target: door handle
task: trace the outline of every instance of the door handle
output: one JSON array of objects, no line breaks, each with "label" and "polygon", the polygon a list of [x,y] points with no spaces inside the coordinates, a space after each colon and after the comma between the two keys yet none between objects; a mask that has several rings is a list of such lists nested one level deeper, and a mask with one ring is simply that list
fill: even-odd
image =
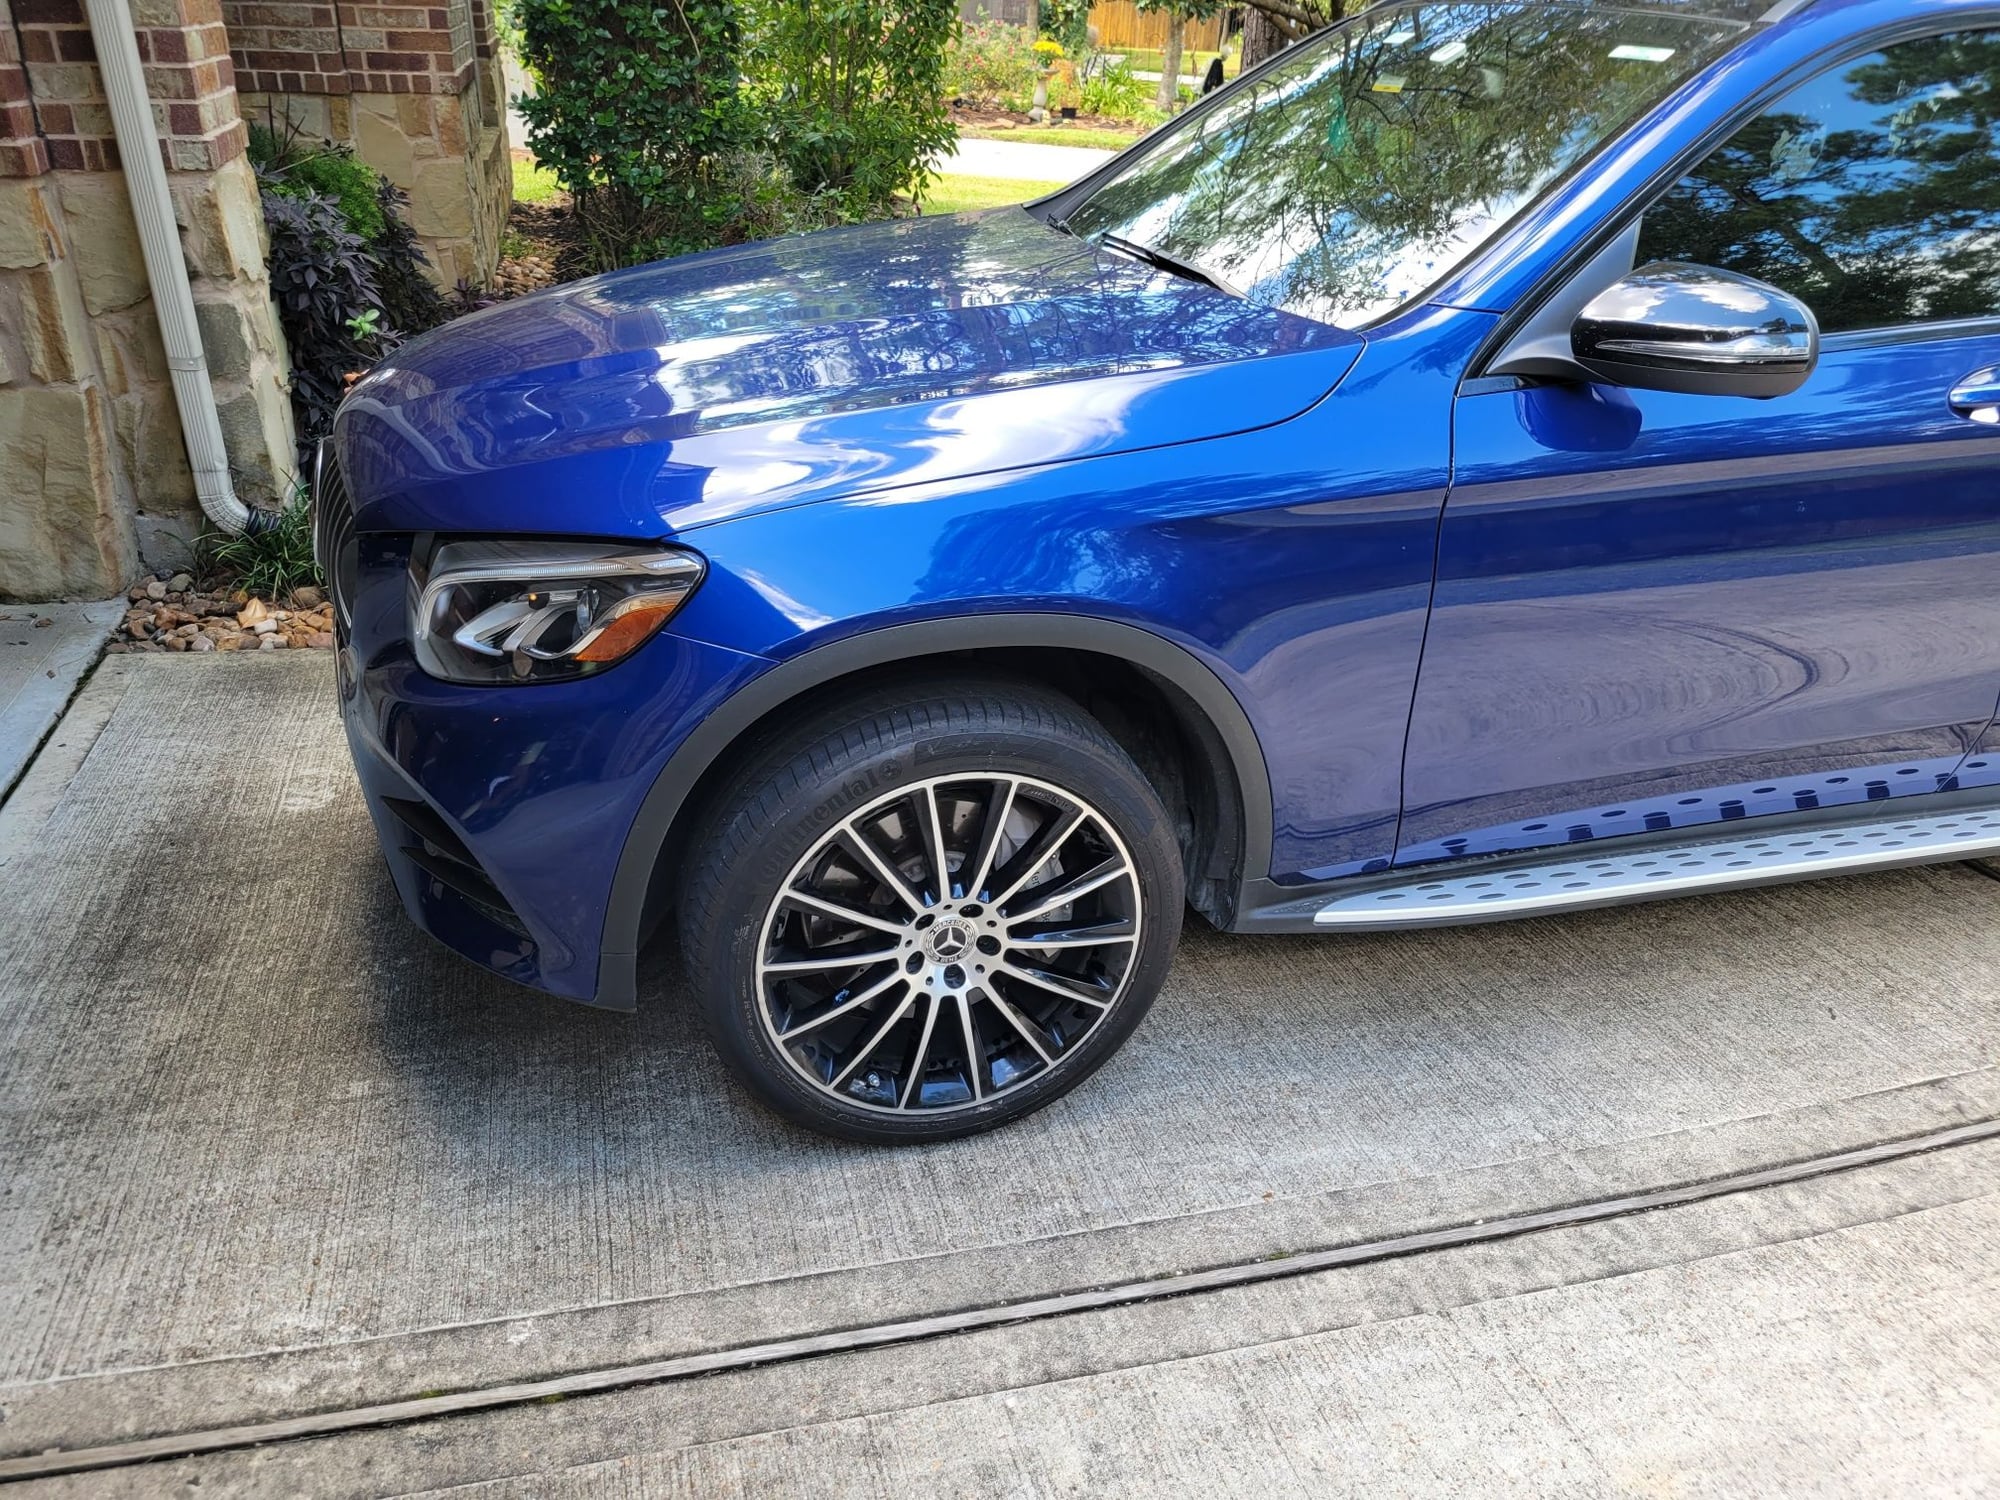
[{"label": "door handle", "polygon": [[1968,374],[1951,391],[1948,399],[1953,410],[1971,420],[1985,424],[2000,424],[2000,367],[1990,367]]}]

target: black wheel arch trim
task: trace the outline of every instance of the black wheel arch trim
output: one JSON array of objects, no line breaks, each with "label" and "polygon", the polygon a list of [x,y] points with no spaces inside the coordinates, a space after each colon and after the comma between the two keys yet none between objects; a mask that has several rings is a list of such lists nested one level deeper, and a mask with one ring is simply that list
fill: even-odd
[{"label": "black wheel arch trim", "polygon": [[636,959],[649,890],[669,834],[698,783],[740,737],[767,715],[834,678],[865,670],[969,650],[1054,649],[1100,654],[1132,663],[1177,688],[1208,721],[1231,763],[1241,802],[1236,880],[1239,889],[1268,877],[1273,835],[1273,800],[1261,745],[1238,698],[1212,668],[1182,646],[1140,627],[1090,616],[1060,613],[1020,613],[960,616],[889,626],[846,637],[786,659],[737,690],[698,725],[660,771],[626,837],[606,909],[595,1004],[616,1009],[636,1009]]}]

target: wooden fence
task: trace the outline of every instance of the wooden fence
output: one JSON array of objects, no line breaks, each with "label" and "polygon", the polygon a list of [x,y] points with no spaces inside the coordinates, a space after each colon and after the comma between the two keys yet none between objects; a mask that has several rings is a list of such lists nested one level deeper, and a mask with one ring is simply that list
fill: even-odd
[{"label": "wooden fence", "polygon": [[[1100,0],[1090,8],[1089,23],[1096,32],[1100,48],[1107,50],[1159,50],[1165,47],[1167,28],[1166,13],[1141,11],[1132,0]],[[1031,0],[960,0],[961,17],[969,23],[984,18],[1020,25],[1028,24],[1035,8]],[[1187,22],[1183,35],[1187,52],[1218,50],[1225,32],[1226,16],[1219,15],[1209,20]]]},{"label": "wooden fence", "polygon": [[[1100,0],[1090,10],[1089,21],[1097,33],[1098,44],[1102,49],[1116,51],[1128,49],[1159,50],[1166,44],[1168,18],[1165,13],[1141,11],[1131,0]],[[1225,18],[1219,15],[1209,20],[1186,22],[1183,35],[1187,52],[1219,50],[1224,32]]]}]

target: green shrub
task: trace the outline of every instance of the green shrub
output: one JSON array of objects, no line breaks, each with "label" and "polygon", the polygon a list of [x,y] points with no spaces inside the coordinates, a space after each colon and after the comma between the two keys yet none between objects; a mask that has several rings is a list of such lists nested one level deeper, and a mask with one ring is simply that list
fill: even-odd
[{"label": "green shrub", "polygon": [[374,171],[354,157],[350,148],[341,145],[304,156],[285,169],[283,191],[294,197],[311,191],[336,201],[351,230],[366,242],[373,242],[383,232],[384,220],[377,196],[378,178]]},{"label": "green shrub", "polygon": [[1012,108],[1014,100],[1025,101],[1031,97],[1039,67],[1033,48],[1035,36],[1024,28],[986,19],[965,25],[957,42],[948,53],[944,81],[946,96],[997,108]]},{"label": "green shrub", "polygon": [[518,59],[522,58],[523,30],[521,18],[521,0],[497,0],[493,8],[494,35],[500,51],[505,55]]},{"label": "green shrub", "polygon": [[265,173],[265,189],[297,200],[313,194],[336,202],[348,229],[368,243],[382,235],[385,220],[378,199],[378,175],[356,158],[350,146],[319,142],[306,145],[304,137],[288,130],[283,134],[265,125],[250,126],[249,157]]},{"label": "green shrub", "polygon": [[946,59],[960,22],[954,0],[755,0],[749,71],[776,157],[802,192],[836,194],[846,215],[860,217],[887,212],[897,195],[923,182],[956,138],[946,103]]},{"label": "green shrub", "polygon": [[597,264],[608,268],[700,248],[725,238],[739,211],[717,166],[719,157],[745,140],[749,126],[738,88],[741,46],[739,17],[732,0],[679,0],[670,8],[629,0],[519,0],[523,60],[538,77],[538,92],[519,101],[537,161],[551,169],[572,197],[573,208]]},{"label": "green shrub", "polygon": [[1137,78],[1127,66],[1121,63],[1100,68],[1082,82],[1080,89],[1081,112],[1088,115],[1121,120],[1143,118],[1148,113],[1150,86]]},{"label": "green shrub", "polygon": [[841,225],[852,218],[838,192],[828,188],[813,192],[802,191],[768,147],[755,146],[736,149],[718,159],[717,176],[737,208],[729,227],[730,241],[773,238]]}]

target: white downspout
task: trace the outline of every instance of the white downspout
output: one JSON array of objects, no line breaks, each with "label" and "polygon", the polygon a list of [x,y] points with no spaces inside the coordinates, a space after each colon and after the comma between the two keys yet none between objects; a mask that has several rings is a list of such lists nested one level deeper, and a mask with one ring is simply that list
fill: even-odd
[{"label": "white downspout", "polygon": [[215,524],[230,533],[265,529],[264,512],[253,513],[235,494],[195,313],[195,308],[127,0],[86,0],[86,7],[177,404],[196,491],[203,512]]}]

